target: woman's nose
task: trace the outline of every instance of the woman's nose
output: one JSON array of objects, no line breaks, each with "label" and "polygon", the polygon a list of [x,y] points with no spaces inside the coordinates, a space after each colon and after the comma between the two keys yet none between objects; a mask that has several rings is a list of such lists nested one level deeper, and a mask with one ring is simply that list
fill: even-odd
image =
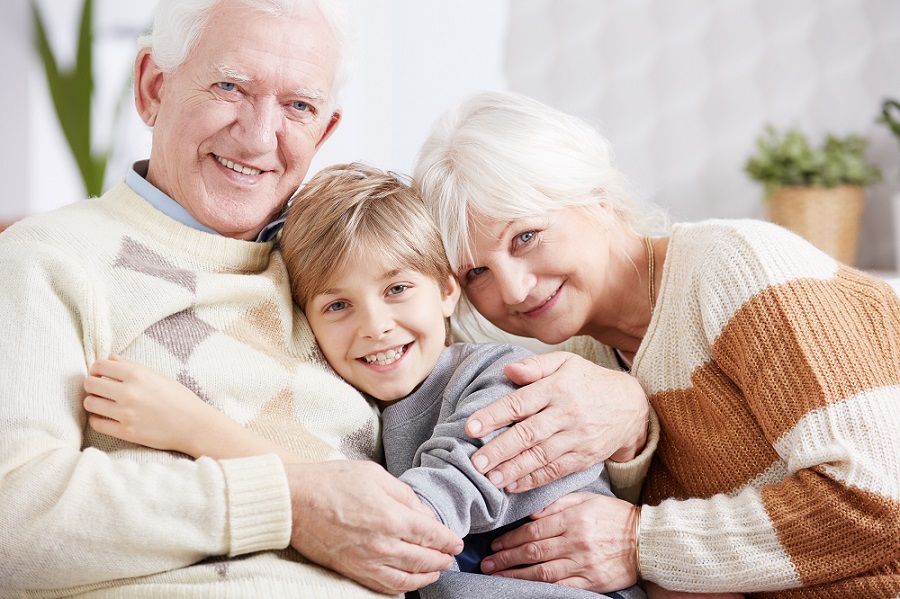
[{"label": "woman's nose", "polygon": [[511,306],[517,306],[525,301],[534,285],[535,278],[527,269],[520,266],[509,265],[498,273],[495,272],[495,279],[499,287],[500,297],[505,304]]}]

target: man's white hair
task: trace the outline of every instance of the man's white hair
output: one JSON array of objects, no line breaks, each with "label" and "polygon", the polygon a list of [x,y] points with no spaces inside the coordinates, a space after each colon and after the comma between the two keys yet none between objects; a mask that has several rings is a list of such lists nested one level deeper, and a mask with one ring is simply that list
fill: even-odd
[{"label": "man's white hair", "polygon": [[[140,48],[150,48],[154,61],[165,72],[173,72],[184,63],[203,33],[212,10],[221,0],[160,0],[151,31],[138,40]],[[349,23],[347,11],[341,0],[236,0],[243,6],[266,14],[287,17],[302,15],[312,10],[318,10],[328,24],[337,42],[338,62],[333,94],[336,100],[349,74]]]}]

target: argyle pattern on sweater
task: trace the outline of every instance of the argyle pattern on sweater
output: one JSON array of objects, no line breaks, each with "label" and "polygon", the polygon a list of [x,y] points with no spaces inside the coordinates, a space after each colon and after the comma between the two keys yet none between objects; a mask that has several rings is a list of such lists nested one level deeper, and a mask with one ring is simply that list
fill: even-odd
[{"label": "argyle pattern on sweater", "polygon": [[6,335],[0,343],[3,383],[0,387],[0,475],[0,596],[174,597],[315,596],[342,597],[381,596],[309,562],[290,548],[291,504],[284,467],[275,455],[219,461],[148,449],[96,433],[87,424],[81,385],[92,362],[113,353],[147,365],[177,380],[231,418],[310,461],[338,459],[380,459],[378,411],[327,367],[302,314],[291,301],[282,258],[271,243],[244,242],[198,231],[167,218],[120,182],[103,196],[22,221],[0,235],[0,317]]}]

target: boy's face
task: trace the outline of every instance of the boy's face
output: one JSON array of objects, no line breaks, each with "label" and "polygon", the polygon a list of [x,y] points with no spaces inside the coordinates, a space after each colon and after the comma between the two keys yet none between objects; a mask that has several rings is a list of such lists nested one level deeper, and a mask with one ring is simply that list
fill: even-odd
[{"label": "boy's face", "polygon": [[351,385],[382,402],[392,402],[406,397],[428,377],[445,345],[446,333],[445,319],[451,315],[459,297],[459,285],[452,275],[440,285],[430,277],[411,269],[399,269],[375,260],[353,260],[348,268],[339,278],[333,288],[315,296],[307,303],[305,313],[322,351],[332,368]]}]

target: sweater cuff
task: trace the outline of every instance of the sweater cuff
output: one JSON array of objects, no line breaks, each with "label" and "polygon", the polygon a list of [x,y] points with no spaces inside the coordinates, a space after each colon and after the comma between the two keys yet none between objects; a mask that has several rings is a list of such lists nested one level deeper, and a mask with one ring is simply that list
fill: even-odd
[{"label": "sweater cuff", "polygon": [[264,550],[283,549],[289,545],[292,525],[290,495],[287,479],[281,459],[273,454],[245,458],[219,460],[225,478],[228,508],[228,523],[230,534],[229,557]]},{"label": "sweater cuff", "polygon": [[612,490],[617,497],[635,504],[639,501],[643,483],[649,469],[652,458],[656,450],[660,436],[660,425],[657,416],[651,405],[649,412],[649,416],[647,440],[643,451],[633,459],[627,462],[615,462],[608,459],[605,463],[610,479]]}]

